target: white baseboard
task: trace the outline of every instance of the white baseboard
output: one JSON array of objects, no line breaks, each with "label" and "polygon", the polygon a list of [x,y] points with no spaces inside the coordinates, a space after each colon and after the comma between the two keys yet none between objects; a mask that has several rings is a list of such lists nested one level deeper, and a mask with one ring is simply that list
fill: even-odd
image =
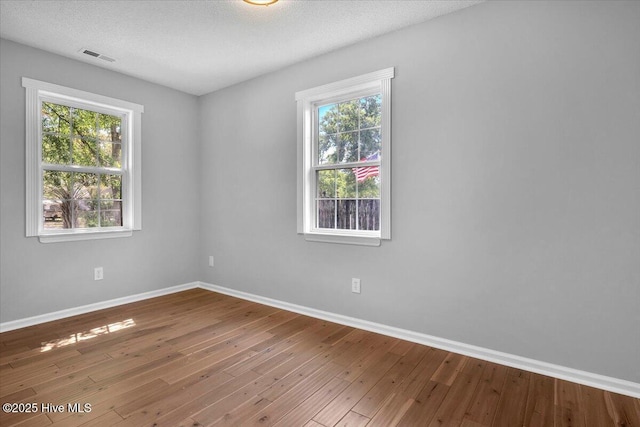
[{"label": "white baseboard", "polygon": [[194,288],[199,287],[199,281],[190,283],[161,289],[119,298],[97,303],[81,306],[40,315],[8,322],[0,323],[0,332],[4,332],[48,322],[103,309],[108,308],[156,297],[174,293]]},{"label": "white baseboard", "polygon": [[381,324],[302,306],[268,298],[211,284],[200,282],[199,287],[212,291],[271,306],[344,325],[402,339],[483,360],[589,386],[633,397],[640,398],[640,384],[628,381],[579,370],[480,347]]},{"label": "white baseboard", "polygon": [[579,370],[467,344],[351,317],[315,309],[265,297],[203,282],[194,282],[185,284],[73,308],[4,323],[0,323],[0,333],[103,309],[195,288],[200,288],[317,318],[389,336],[496,363],[593,387],[637,398],[640,398],[640,384],[633,382]]}]

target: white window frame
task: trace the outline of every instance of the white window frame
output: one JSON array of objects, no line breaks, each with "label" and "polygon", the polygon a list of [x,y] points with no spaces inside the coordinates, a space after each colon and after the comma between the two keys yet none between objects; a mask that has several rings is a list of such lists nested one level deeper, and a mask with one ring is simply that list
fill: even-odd
[{"label": "white window frame", "polygon": [[[142,230],[141,173],[141,116],[145,109],[142,105],[54,84],[23,77],[22,85],[26,90],[26,237],[39,237],[40,242],[44,243],[125,237],[131,236],[134,230]],[[42,123],[41,115],[43,101],[67,105],[124,117],[121,128],[122,142],[122,226],[85,229],[67,229],[53,230],[44,228],[43,205]],[[70,172],[75,167],[69,166]]]},{"label": "white window frame", "polygon": [[[297,92],[295,96],[298,109],[298,138],[297,232],[303,235],[309,241],[375,246],[379,246],[382,240],[391,239],[391,80],[394,76],[394,67],[385,69],[336,82]],[[317,115],[318,107],[333,102],[339,102],[380,93],[382,97],[381,124],[382,142],[379,176],[380,180],[380,231],[356,230],[340,230],[316,228],[315,197],[318,143],[317,138]],[[355,166],[348,164],[346,168]]]}]

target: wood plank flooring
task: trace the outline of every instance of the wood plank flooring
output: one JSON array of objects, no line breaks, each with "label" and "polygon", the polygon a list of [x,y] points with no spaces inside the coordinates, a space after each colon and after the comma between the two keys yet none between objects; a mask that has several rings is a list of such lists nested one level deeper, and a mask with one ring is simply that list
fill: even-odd
[{"label": "wood plank flooring", "polygon": [[1,426],[253,426],[314,427],[347,426],[640,426],[640,400],[336,324],[199,289],[187,291],[0,334],[0,403],[15,403],[14,409],[31,409],[31,413],[0,412]]}]

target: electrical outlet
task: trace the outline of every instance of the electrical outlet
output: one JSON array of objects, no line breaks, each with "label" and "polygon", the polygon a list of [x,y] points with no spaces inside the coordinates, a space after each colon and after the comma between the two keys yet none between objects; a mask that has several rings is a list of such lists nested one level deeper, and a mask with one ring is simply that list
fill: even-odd
[{"label": "electrical outlet", "polygon": [[209,257],[209,267],[214,267],[214,257],[215,256],[211,255]]},{"label": "electrical outlet", "polygon": [[103,267],[98,267],[94,268],[94,280],[102,280],[103,278]]},{"label": "electrical outlet", "polygon": [[360,280],[359,278],[352,278],[351,289],[353,293],[361,293],[361,289]]}]

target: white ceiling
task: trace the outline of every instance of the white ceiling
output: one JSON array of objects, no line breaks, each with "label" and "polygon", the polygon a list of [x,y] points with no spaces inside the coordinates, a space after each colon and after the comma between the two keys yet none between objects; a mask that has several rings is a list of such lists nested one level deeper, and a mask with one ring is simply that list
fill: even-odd
[{"label": "white ceiling", "polygon": [[[240,0],[132,0],[126,1],[98,0],[29,1],[0,0],[0,36],[4,38],[197,95],[208,93],[359,41],[415,24],[476,4],[482,0],[332,0],[282,0],[268,7],[251,6]],[[82,47],[116,59],[111,63],[79,53]]]}]

